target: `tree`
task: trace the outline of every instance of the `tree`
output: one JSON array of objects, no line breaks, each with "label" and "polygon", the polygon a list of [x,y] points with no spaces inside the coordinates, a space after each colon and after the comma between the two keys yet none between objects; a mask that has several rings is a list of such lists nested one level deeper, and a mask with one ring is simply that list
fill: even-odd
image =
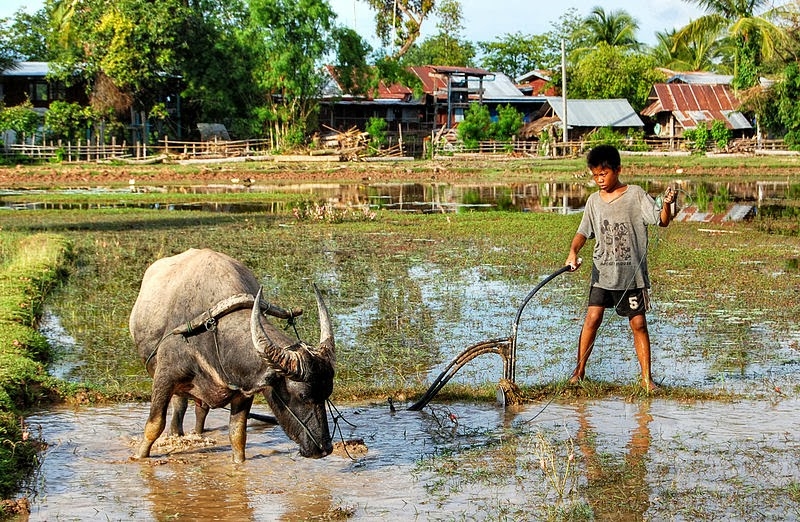
[{"label": "tree", "polygon": [[675,45],[686,45],[703,34],[714,34],[723,33],[731,40],[734,49],[733,80],[732,84],[735,89],[744,89],[756,85],[759,81],[760,71],[763,61],[771,58],[776,48],[784,43],[786,34],[779,24],[779,19],[790,11],[790,4],[774,7],[770,0],[692,0],[693,3],[706,10],[707,14],[691,22],[675,35]]},{"label": "tree", "polygon": [[622,98],[627,99],[635,111],[641,111],[646,105],[648,96],[653,84],[664,81],[663,75],[655,70],[652,58],[647,55],[602,43],[595,49],[586,53],[568,74],[569,81],[568,88],[569,96],[573,98],[603,99]]},{"label": "tree", "polygon": [[253,79],[264,95],[256,111],[257,119],[265,134],[269,135],[277,148],[291,147],[304,141],[307,132],[316,122],[311,120],[316,116],[317,102],[322,89],[322,77],[319,72],[324,57],[334,45],[332,38],[335,15],[326,0],[250,0],[251,17],[247,32],[247,39],[257,51],[262,60],[253,72]]},{"label": "tree", "polygon": [[756,112],[759,116],[759,121],[768,132],[774,135],[782,136],[787,145],[794,150],[800,150],[800,64],[795,60],[786,65],[780,80],[768,89],[764,90],[757,86],[747,91],[744,96],[743,107]]},{"label": "tree", "polygon": [[167,84],[184,74],[179,59],[183,49],[190,45],[191,32],[187,34],[185,22],[189,10],[178,0],[155,2],[139,0],[61,0],[51,5],[52,22],[60,31],[52,42],[56,57],[54,68],[56,77],[69,84],[75,80],[76,70],[87,85],[92,105],[97,113],[104,114],[111,108],[122,119],[130,110],[149,112],[165,93]]},{"label": "tree", "polygon": [[354,95],[364,95],[370,92],[376,86],[377,82],[373,69],[366,60],[372,49],[354,30],[347,28],[336,28],[332,36],[336,42],[338,61],[336,65],[340,82],[344,91]]},{"label": "tree", "polygon": [[399,48],[390,55],[396,59],[402,57],[410,48],[419,36],[422,24],[435,7],[435,0],[363,0],[375,11],[376,33],[384,45]]},{"label": "tree", "polygon": [[728,63],[733,61],[727,59],[731,54],[731,50],[719,32],[713,33],[699,33],[681,41],[676,40],[677,31],[673,30],[666,32],[656,32],[658,44],[652,49],[651,54],[657,66],[665,67],[677,71],[710,71],[723,74],[729,73]]},{"label": "tree", "polygon": [[512,78],[516,78],[525,73],[538,68],[542,68],[547,62],[546,51],[547,39],[542,36],[528,35],[519,32],[512,34],[505,34],[497,40],[489,42],[479,42],[478,45],[482,52],[481,67],[491,71],[499,71]]},{"label": "tree", "polygon": [[639,49],[641,45],[636,38],[636,32],[639,28],[638,23],[630,14],[623,10],[618,10],[607,12],[600,6],[595,6],[587,17],[583,19],[583,25],[582,30],[588,43],[592,47],[603,43],[613,47],[621,47],[631,49]]},{"label": "tree", "polygon": [[11,20],[0,21],[0,46],[5,54],[15,61],[50,61],[52,54],[49,50],[47,44],[49,23],[47,13],[43,8],[33,14],[29,14],[22,10],[17,11]]},{"label": "tree", "polygon": [[402,64],[411,65],[471,66],[475,56],[475,49],[473,44],[462,38],[463,29],[461,3],[457,0],[441,0],[435,9],[440,18],[436,26],[438,30],[437,34],[424,40],[421,44],[413,44],[402,57]]},{"label": "tree", "polygon": [[465,147],[469,148],[473,148],[477,147],[480,141],[487,140],[491,135],[490,131],[492,123],[488,108],[484,105],[479,103],[472,103],[466,112],[463,121],[460,122],[457,128],[457,134],[459,139],[463,142]]},{"label": "tree", "polygon": [[507,141],[515,137],[524,124],[523,119],[523,115],[513,107],[509,105],[497,107],[498,116],[496,121],[492,122],[490,129],[490,134],[495,140],[502,141]]}]

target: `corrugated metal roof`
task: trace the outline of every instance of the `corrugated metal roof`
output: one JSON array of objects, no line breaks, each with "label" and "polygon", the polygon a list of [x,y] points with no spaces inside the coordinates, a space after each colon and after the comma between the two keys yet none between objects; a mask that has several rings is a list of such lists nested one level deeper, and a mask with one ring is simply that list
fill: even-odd
[{"label": "corrugated metal roof", "polygon": [[17,62],[10,68],[2,71],[1,75],[4,76],[32,77],[45,77],[49,72],[49,66],[48,62]]},{"label": "corrugated metal roof", "polygon": [[701,122],[711,122],[718,120],[725,122],[728,128],[740,130],[753,128],[750,123],[738,110],[741,103],[726,85],[690,84],[671,83],[654,85],[650,97],[652,103],[641,112],[642,115],[652,117],[663,112],[671,112],[679,124],[684,128],[695,128]]},{"label": "corrugated metal roof", "polygon": [[370,96],[354,96],[348,93],[345,93],[341,85],[337,68],[327,64],[324,69],[328,73],[324,81],[322,92],[324,97],[336,97],[353,100],[369,100],[412,101],[413,96],[413,92],[410,88],[397,84],[388,85],[384,82],[380,81],[376,91]]},{"label": "corrugated metal roof", "polygon": [[726,85],[730,85],[733,79],[733,75],[728,75],[716,74],[708,72],[680,72],[675,74],[667,80],[667,83],[672,83],[681,82],[687,84]]},{"label": "corrugated metal roof", "polygon": [[[570,127],[643,127],[644,124],[626,99],[567,99],[567,122]],[[564,121],[562,97],[545,97],[547,102],[560,119]]]},{"label": "corrugated metal roof", "polygon": [[[434,95],[446,95],[448,77],[453,75],[458,76],[465,76],[468,82],[468,88],[475,93],[482,87],[483,91],[482,97],[486,101],[516,99],[524,96],[509,77],[502,73],[493,73],[483,69],[433,66],[414,66],[409,69],[421,80],[424,92]],[[477,99],[477,95],[473,95],[472,99]]]},{"label": "corrugated metal roof", "polygon": [[[700,111],[706,111],[710,110],[725,111],[737,110],[741,103],[726,85],[687,84],[654,84],[649,100],[659,103],[660,111],[689,111],[693,110]],[[641,112],[645,115],[652,115],[650,111],[652,104]]]},{"label": "corrugated metal roof", "polygon": [[[490,101],[496,99],[500,99],[504,100],[512,98],[524,97],[523,93],[519,90],[509,77],[501,73],[494,73],[492,77],[483,78],[482,85],[484,90],[483,97],[484,101]],[[481,82],[476,78],[470,77],[468,80],[469,89],[473,89],[478,90],[481,86]]]}]

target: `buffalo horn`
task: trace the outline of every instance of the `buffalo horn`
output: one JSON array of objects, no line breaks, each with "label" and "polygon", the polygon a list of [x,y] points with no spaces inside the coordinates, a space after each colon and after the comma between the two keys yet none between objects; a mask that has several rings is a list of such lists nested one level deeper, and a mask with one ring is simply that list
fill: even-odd
[{"label": "buffalo horn", "polygon": [[335,360],[335,346],[330,316],[327,308],[323,300],[320,292],[315,284],[314,289],[317,302],[320,327],[320,338],[319,345],[320,355],[328,360],[333,364]]},{"label": "buffalo horn", "polygon": [[255,348],[264,354],[265,357],[275,366],[277,370],[284,372],[292,378],[298,380],[304,380],[305,376],[305,367],[302,355],[297,351],[284,348],[277,346],[269,337],[264,329],[260,319],[261,314],[259,305],[263,288],[259,288],[251,314],[251,335]]}]

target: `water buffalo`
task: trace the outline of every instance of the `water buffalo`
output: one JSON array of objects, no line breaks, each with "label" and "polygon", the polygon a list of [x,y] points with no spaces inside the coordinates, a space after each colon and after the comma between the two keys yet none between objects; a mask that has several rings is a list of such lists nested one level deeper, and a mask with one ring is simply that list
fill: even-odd
[{"label": "water buffalo", "polygon": [[192,399],[204,407],[217,408],[230,404],[230,437],[234,463],[245,460],[246,422],[255,394],[262,391],[278,422],[289,437],[299,445],[301,455],[314,458],[324,457],[332,452],[332,446],[325,406],[333,387],[335,356],[334,341],[329,314],[320,294],[315,287],[320,323],[320,342],[316,347],[294,340],[263,317],[264,313],[281,316],[289,313],[262,300],[260,285],[251,271],[240,262],[224,254],[207,249],[192,249],[177,255],[157,260],[145,272],[140,291],[130,316],[130,332],[139,353],[153,379],[151,406],[142,441],[136,453],[137,458],[149,457],[152,445],[165,428],[168,405],[173,396]]}]

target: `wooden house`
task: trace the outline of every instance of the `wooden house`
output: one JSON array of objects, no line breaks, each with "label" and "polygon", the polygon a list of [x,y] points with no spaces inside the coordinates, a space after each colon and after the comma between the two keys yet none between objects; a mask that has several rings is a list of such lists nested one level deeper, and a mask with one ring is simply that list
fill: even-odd
[{"label": "wooden house", "polygon": [[732,130],[734,137],[749,136],[753,131],[753,126],[746,116],[738,110],[741,104],[727,84],[691,83],[673,82],[654,85],[649,96],[649,105],[640,113],[651,120],[653,135],[664,138],[681,137],[686,129],[695,129],[701,123],[710,128],[714,121],[722,121],[728,129]]}]

